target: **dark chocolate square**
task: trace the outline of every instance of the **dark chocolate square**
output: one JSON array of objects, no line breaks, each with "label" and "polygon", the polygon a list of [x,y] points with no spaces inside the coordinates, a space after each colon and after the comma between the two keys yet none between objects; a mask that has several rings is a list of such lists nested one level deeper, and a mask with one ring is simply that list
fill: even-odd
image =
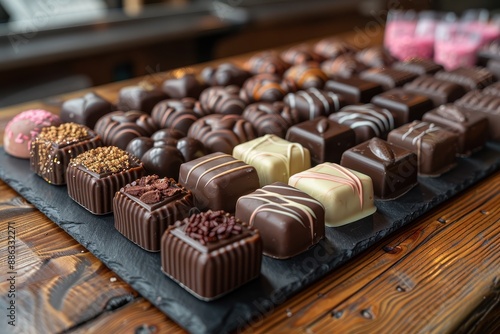
[{"label": "dark chocolate square", "polygon": [[132,182],[138,179],[142,176],[144,171],[142,163],[136,157],[131,155],[127,152],[112,146],[106,146],[90,150],[79,155],[71,160],[67,170],[67,182],[68,194],[72,199],[90,212],[97,215],[107,214],[113,212],[113,200],[115,193],[127,184]]},{"label": "dark chocolate square", "polygon": [[397,127],[414,120],[420,120],[425,112],[430,111],[433,107],[433,102],[426,96],[409,92],[399,88],[395,88],[385,92],[374,97],[371,102],[380,107],[388,109],[394,115],[395,121],[395,126]]},{"label": "dark chocolate square", "polygon": [[431,76],[425,75],[427,76],[421,76],[409,83],[403,86],[403,89],[409,92],[426,96],[430,98],[433,102],[435,107],[448,103],[453,102],[461,97],[466,93],[466,89],[460,85],[452,82],[437,79]]},{"label": "dark chocolate square", "polygon": [[396,198],[406,193],[418,183],[417,178],[418,171],[417,158],[416,154],[408,150],[378,138],[372,138],[344,152],[341,162],[342,166],[358,171],[371,177],[373,183],[374,193],[379,199],[387,200]]},{"label": "dark chocolate square", "polygon": [[345,97],[346,102],[350,104],[363,103],[369,103],[372,98],[376,95],[382,93],[384,90],[381,84],[375,82],[367,81],[355,76],[348,78],[337,78],[334,80],[330,80],[326,82],[324,89],[337,93]]},{"label": "dark chocolate square", "polygon": [[280,259],[286,259],[301,253],[318,243],[325,235],[324,208],[321,203],[302,191],[283,183],[277,182],[259,189],[252,193],[239,198],[236,207],[235,217],[259,230],[263,241],[263,253],[268,256]]},{"label": "dark chocolate square", "polygon": [[432,60],[421,58],[413,58],[403,61],[397,62],[391,66],[395,69],[410,72],[418,75],[433,74],[441,70],[443,70],[443,66],[432,61]]},{"label": "dark chocolate square", "polygon": [[482,93],[486,95],[491,95],[500,98],[500,82],[497,82],[490,85],[482,90]]},{"label": "dark chocolate square", "polygon": [[388,142],[407,149],[417,154],[418,160],[418,171],[419,175],[426,176],[437,177],[453,168],[456,164],[456,154],[458,150],[458,136],[452,132],[435,125],[436,124],[420,121],[415,121],[397,128],[390,132],[388,136]]},{"label": "dark chocolate square", "polygon": [[286,139],[289,141],[298,143],[309,150],[313,164],[319,164],[325,162],[332,162],[339,163],[343,152],[349,148],[355,145],[356,141],[355,132],[348,126],[339,124],[325,117],[320,117],[312,120],[303,122],[291,127],[287,132]]},{"label": "dark chocolate square", "polygon": [[260,275],[262,256],[262,240],[258,231],[222,211],[206,211],[189,217],[168,228],[162,237],[161,246],[161,268],[164,273],[197,298],[208,301],[218,298],[227,293],[256,278]]},{"label": "dark chocolate square", "polygon": [[435,78],[443,80],[453,82],[462,86],[467,90],[480,89],[485,87],[489,85],[495,81],[494,77],[491,71],[485,68],[481,67],[462,67],[449,71],[440,71],[435,74]]},{"label": "dark chocolate square", "polygon": [[455,102],[456,105],[465,108],[470,109],[482,114],[488,118],[489,126],[488,133],[489,131],[489,139],[496,141],[500,141],[500,98],[493,95],[484,94],[479,91],[471,91],[464,96],[460,99]]},{"label": "dark chocolate square", "polygon": [[89,128],[83,125],[72,123],[64,123],[58,126],[45,127],[31,143],[30,158],[31,169],[49,183],[56,185],[63,185],[67,183],[66,171],[71,159],[75,157],[79,154],[102,145],[101,137]]},{"label": "dark chocolate square", "polygon": [[214,210],[223,210],[229,212],[234,212],[237,199],[241,196],[252,192],[259,187],[259,178],[256,169],[252,166],[227,154],[217,152],[205,156],[182,164],[180,168],[179,177],[179,183],[188,189],[192,191],[195,199],[195,205],[201,210],[209,209]]},{"label": "dark chocolate square", "polygon": [[361,73],[359,78],[369,81],[375,82],[381,84],[386,91],[393,88],[402,86],[407,83],[415,79],[418,75],[411,72],[403,71],[392,68],[372,68]]},{"label": "dark chocolate square", "polygon": [[482,148],[485,144],[487,138],[488,128],[488,119],[481,113],[476,112],[459,107],[452,104],[446,104],[426,113],[423,117],[424,121],[435,124],[453,132],[458,135],[458,154],[464,156],[468,156],[472,153]]},{"label": "dark chocolate square", "polygon": [[114,225],[119,232],[136,244],[147,251],[156,252],[160,251],[161,242],[161,238],[163,234],[169,226],[174,224],[177,220],[181,220],[189,216],[191,211],[194,207],[192,192],[179,185],[172,179],[164,178],[160,178],[156,175],[142,177],[120,189],[115,195],[113,199]]}]

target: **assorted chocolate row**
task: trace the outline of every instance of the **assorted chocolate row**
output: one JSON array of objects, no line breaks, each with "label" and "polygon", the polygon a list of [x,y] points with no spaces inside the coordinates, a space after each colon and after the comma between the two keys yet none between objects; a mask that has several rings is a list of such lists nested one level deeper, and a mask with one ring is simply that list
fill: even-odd
[{"label": "assorted chocolate row", "polygon": [[481,149],[487,140],[500,140],[500,88],[489,71],[482,68],[462,68],[448,72],[432,62],[418,59],[398,63],[379,46],[359,51],[338,39],[325,39],[313,46],[299,45],[282,53],[264,52],[251,57],[244,69],[228,63],[203,69],[200,78],[192,74],[164,81],[161,89],[145,83],[121,89],[117,107],[93,93],[64,102],[60,118],[41,110],[27,111],[15,117],[7,126],[4,140],[6,152],[16,157],[29,158],[32,170],[53,185],[67,184],[69,197],[94,214],[114,213],[116,230],[144,249],[161,253],[163,272],[204,301],[216,298],[259,276],[262,254],[283,260],[306,251],[325,237],[325,226],[341,226],[375,213],[374,199],[393,200],[405,194],[418,183],[417,175],[437,177],[454,167],[457,156],[468,156]]}]

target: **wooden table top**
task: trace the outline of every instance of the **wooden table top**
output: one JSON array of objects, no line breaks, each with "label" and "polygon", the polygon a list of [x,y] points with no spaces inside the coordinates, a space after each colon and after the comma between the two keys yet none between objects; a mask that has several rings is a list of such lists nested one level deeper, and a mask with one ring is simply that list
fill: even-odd
[{"label": "wooden table top", "polygon": [[[408,225],[382,240],[317,282],[275,308],[265,310],[244,329],[245,333],[294,332],[319,333],[399,333],[500,333],[500,171],[486,179],[437,207]],[[9,281],[8,255],[3,252],[0,288],[3,312],[0,332],[29,333],[89,333],[180,333],[185,331],[136,292],[70,236],[20,196],[4,182],[0,180],[0,249],[7,249],[14,232],[16,249],[15,267],[17,271],[14,286]],[[0,142],[6,124],[16,113],[32,108],[42,108],[58,113],[61,101],[85,93],[81,91],[44,101],[34,101],[0,110]],[[204,64],[167,73],[153,73],[147,77],[112,84],[91,89],[109,100],[115,101],[120,88],[144,79],[159,83],[168,77],[189,71],[198,71]],[[7,302],[13,286],[17,310],[15,328],[8,324]],[[231,59],[240,64],[246,57]]]}]

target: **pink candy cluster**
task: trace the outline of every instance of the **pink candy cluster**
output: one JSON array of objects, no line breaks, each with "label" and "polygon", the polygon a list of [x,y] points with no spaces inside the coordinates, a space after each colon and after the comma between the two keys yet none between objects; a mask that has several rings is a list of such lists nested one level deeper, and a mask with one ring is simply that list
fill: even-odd
[{"label": "pink candy cluster", "polygon": [[426,12],[418,13],[411,11],[394,10],[389,13],[385,30],[384,45],[394,57],[403,60],[415,57],[430,59],[444,66],[448,71],[463,66],[473,66],[476,62],[476,55],[479,49],[485,45],[500,37],[500,19],[489,19],[489,13],[484,10],[472,10],[468,12],[461,18],[452,13],[441,15],[435,12]]},{"label": "pink candy cluster", "polygon": [[61,123],[59,117],[45,110],[39,109],[34,109],[22,112],[13,118],[7,125],[5,129],[4,142],[5,148],[8,153],[14,156],[22,158],[28,158],[30,149],[31,141],[37,134],[39,134],[42,128],[47,126],[58,125]]}]

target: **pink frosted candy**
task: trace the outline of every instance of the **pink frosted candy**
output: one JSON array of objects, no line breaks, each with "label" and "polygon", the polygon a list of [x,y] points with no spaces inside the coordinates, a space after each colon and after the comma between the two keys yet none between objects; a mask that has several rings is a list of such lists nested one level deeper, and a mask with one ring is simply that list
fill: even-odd
[{"label": "pink frosted candy", "polygon": [[62,124],[61,123],[59,116],[42,109],[35,109],[22,112],[13,118],[6,126],[3,140],[5,151],[11,155],[20,158],[28,159],[30,156],[30,152],[31,140],[40,132],[43,127]]}]

